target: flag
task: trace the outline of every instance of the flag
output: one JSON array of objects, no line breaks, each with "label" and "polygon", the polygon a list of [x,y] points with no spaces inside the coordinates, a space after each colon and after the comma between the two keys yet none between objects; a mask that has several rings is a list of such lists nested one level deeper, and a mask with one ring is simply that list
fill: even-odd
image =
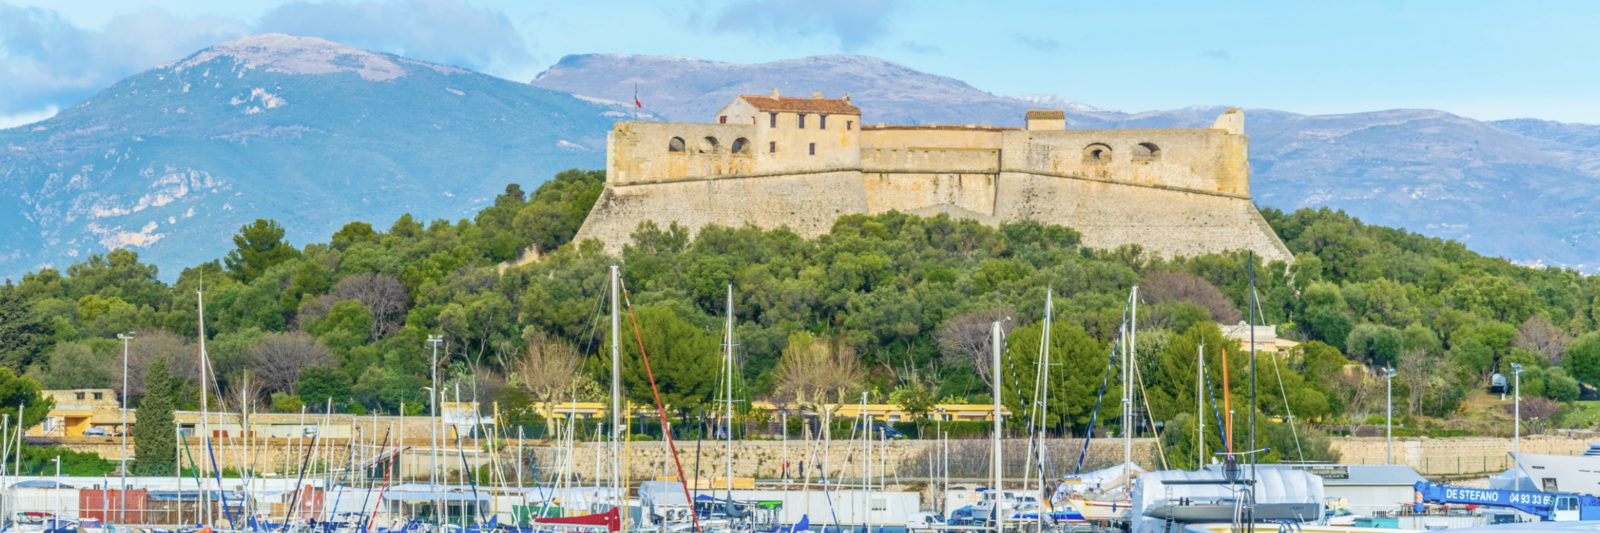
[{"label": "flag", "polygon": [[635,101],[636,107],[642,109],[642,104],[639,99],[637,95],[635,95]]}]

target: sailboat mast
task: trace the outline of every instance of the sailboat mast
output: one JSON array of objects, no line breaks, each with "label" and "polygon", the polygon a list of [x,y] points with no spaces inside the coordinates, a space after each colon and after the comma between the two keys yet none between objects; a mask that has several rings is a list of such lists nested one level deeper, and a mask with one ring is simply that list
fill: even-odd
[{"label": "sailboat mast", "polygon": [[[208,420],[208,398],[207,361],[205,343],[206,336],[204,322],[203,290],[198,290],[197,295],[198,325],[200,400],[202,409],[201,424],[202,442],[206,450],[211,448]],[[203,481],[200,486],[202,506],[205,522],[209,525],[211,521],[211,515],[209,503],[209,491],[204,488]]]},{"label": "sailboat mast", "polygon": [[1204,428],[1204,401],[1203,396],[1204,374],[1204,344],[1200,343],[1197,350],[1197,374],[1196,389],[1197,411],[1197,458],[1196,469],[1203,468],[1205,455]]},{"label": "sailboat mast", "polygon": [[1124,422],[1123,428],[1124,438],[1124,465],[1131,464],[1134,420],[1132,397],[1133,389],[1133,375],[1131,370],[1136,348],[1138,287],[1134,286],[1131,291],[1131,312],[1127,333],[1124,337],[1124,388],[1123,392]]},{"label": "sailboat mast", "polygon": [[1001,367],[1001,324],[997,321],[992,324],[992,375],[993,425],[991,469],[993,492],[993,499],[991,507],[994,516],[996,533],[1002,532],[1004,515],[1000,508],[1002,492],[1002,453],[1001,446],[1002,442]]},{"label": "sailboat mast", "polygon": [[[618,267],[613,264],[610,269],[611,296],[612,370],[611,396],[612,400],[611,413],[612,422],[611,455],[611,485],[615,497],[620,486],[617,468],[619,457],[618,437],[622,434],[620,360],[619,342],[620,322]],[[621,508],[624,502],[618,498],[617,506]]]},{"label": "sailboat mast", "polygon": [[725,476],[727,484],[727,497],[731,507],[733,481],[731,465],[732,449],[733,395],[733,362],[734,352],[733,337],[734,319],[733,314],[732,287],[730,283],[728,287],[726,307],[725,346],[725,370],[726,382],[724,394],[726,404],[727,430],[725,461]]}]

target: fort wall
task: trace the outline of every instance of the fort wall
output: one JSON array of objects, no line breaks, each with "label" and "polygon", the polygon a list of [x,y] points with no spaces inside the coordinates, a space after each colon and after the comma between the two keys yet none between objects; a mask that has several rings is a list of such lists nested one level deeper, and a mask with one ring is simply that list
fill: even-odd
[{"label": "fort wall", "polygon": [[942,213],[991,225],[1023,220],[1073,227],[1083,234],[1085,246],[1110,249],[1130,243],[1164,257],[1250,249],[1269,260],[1293,261],[1292,255],[1262,218],[1249,197],[1248,137],[1243,134],[1242,112],[1229,110],[1210,129],[1067,130],[1054,128],[1054,117],[1030,118],[1030,130],[973,126],[853,126],[859,115],[836,115],[824,130],[817,114],[760,111],[741,96],[720,113],[739,123],[618,123],[608,138],[608,185],[576,239],[601,239],[609,250],[618,252],[641,222],[650,220],[663,227],[675,222],[696,231],[707,224],[789,228],[807,239],[828,232],[837,216],[898,211],[930,216]]},{"label": "fort wall", "polygon": [[829,232],[838,216],[868,212],[867,197],[859,171],[820,171],[813,173],[752,174],[641,184],[608,184],[579,232],[579,239],[595,238],[604,242],[609,250],[616,251],[631,240],[631,235],[642,221],[653,221],[663,229],[675,222],[696,232],[708,223],[734,227],[752,224],[764,228],[788,227],[800,235],[810,237]]}]

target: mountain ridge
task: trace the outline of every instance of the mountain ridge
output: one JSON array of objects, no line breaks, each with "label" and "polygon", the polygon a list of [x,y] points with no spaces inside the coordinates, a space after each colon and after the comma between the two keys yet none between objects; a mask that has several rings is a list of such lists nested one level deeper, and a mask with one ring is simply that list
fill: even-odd
[{"label": "mountain ridge", "polygon": [[606,131],[617,118],[632,116],[632,110],[457,68],[362,50],[319,39],[270,34],[232,40],[128,77],[48,120],[0,131],[0,199],[7,208],[0,218],[0,273],[12,279],[45,266],[60,268],[111,247],[132,246],[171,279],[179,269],[222,254],[232,245],[228,238],[239,226],[257,218],[275,218],[288,229],[291,242],[319,240],[352,220],[392,220],[407,212],[424,219],[468,217],[511,182],[535,186],[564,168],[601,166]]}]

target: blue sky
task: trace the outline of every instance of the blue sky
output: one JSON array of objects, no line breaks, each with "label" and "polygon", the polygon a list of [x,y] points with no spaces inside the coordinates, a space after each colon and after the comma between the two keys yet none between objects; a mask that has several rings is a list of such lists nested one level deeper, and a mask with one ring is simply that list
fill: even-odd
[{"label": "blue sky", "polygon": [[1600,123],[1600,70],[1592,53],[1600,47],[1600,2],[1487,3],[1392,0],[1331,2],[1007,2],[859,0],[691,0],[680,2],[509,2],[441,0],[302,1],[90,0],[78,1],[0,0],[0,128],[41,119],[128,75],[238,36],[272,31],[322,37],[356,46],[461,66],[524,82],[564,55],[595,52],[675,55],[746,64],[837,52],[870,55],[961,80],[998,95],[1050,93],[1092,105],[1130,111],[1222,104],[1318,114],[1429,107],[1484,120],[1531,117],[1568,122]]}]

